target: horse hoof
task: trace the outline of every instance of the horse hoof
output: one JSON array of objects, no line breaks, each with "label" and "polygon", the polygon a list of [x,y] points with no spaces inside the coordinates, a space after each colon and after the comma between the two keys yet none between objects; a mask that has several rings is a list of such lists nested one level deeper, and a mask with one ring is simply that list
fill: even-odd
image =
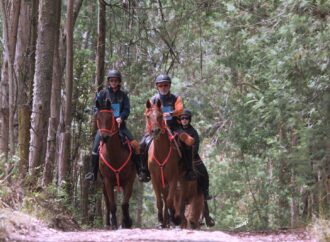
[{"label": "horse hoof", "polygon": [[205,218],[207,227],[213,227],[215,225],[215,221],[210,217],[206,219]]},{"label": "horse hoof", "polygon": [[157,229],[161,229],[165,228],[165,225],[163,224],[158,224],[157,227]]},{"label": "horse hoof", "polygon": [[116,225],[111,225],[111,230],[117,230],[118,228],[118,226]]},{"label": "horse hoof", "polygon": [[173,223],[176,225],[180,225],[181,223],[181,217],[179,216],[177,216],[173,218]]},{"label": "horse hoof", "polygon": [[132,219],[129,218],[128,221],[122,221],[122,228],[127,228],[128,229],[132,227]]}]

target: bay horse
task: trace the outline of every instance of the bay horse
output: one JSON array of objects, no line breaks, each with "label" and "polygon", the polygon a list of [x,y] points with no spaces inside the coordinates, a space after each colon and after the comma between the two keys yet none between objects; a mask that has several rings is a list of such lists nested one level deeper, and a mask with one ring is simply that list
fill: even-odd
[{"label": "bay horse", "polygon": [[96,106],[99,110],[96,115],[97,126],[100,133],[101,139],[99,153],[100,157],[99,168],[103,183],[103,191],[106,207],[106,225],[113,229],[117,229],[116,205],[116,201],[114,192],[114,188],[117,187],[117,192],[120,192],[121,187],[123,191],[122,210],[122,228],[131,228],[132,224],[132,220],[129,214],[129,201],[132,194],[133,185],[136,175],[136,169],[134,164],[131,160],[132,156],[132,149],[127,139],[128,150],[122,143],[119,134],[119,128],[115,120],[113,111],[111,108],[111,102],[108,98],[103,105],[96,100]]},{"label": "bay horse", "polygon": [[[181,222],[180,214],[177,213],[178,216],[174,217],[174,198],[180,174],[179,163],[181,159],[179,151],[174,143],[175,136],[173,136],[167,127],[164,119],[160,100],[154,105],[148,100],[146,104],[146,110],[145,114],[146,120],[146,131],[152,138],[148,154],[148,168],[150,173],[153,189],[156,197],[159,227],[164,228],[169,227],[169,220],[170,216],[175,224],[177,225]],[[187,134],[183,133],[179,135],[179,139],[192,146],[194,139]]]}]

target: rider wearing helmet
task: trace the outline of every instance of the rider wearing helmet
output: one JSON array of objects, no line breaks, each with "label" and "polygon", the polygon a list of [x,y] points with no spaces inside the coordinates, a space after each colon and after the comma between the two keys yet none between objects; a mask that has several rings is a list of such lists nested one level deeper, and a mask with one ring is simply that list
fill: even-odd
[{"label": "rider wearing helmet", "polygon": [[[184,109],[181,97],[173,94],[170,92],[171,84],[171,78],[166,74],[161,74],[156,77],[155,81],[155,85],[158,93],[153,96],[150,100],[152,104],[156,104],[159,99],[162,105],[162,110],[168,126],[172,132],[180,132],[181,128],[178,119],[179,115],[183,112]],[[195,180],[196,178],[192,165],[192,148],[183,143],[182,143],[181,147],[181,151],[186,170],[186,174],[185,176],[187,180]],[[149,134],[145,134],[140,143],[141,147],[141,154],[143,155],[142,162],[144,170],[147,170],[147,149],[148,145],[151,141]]]},{"label": "rider wearing helmet", "polygon": [[[199,135],[195,128],[191,125],[192,114],[189,109],[184,109],[184,110],[179,117],[182,129],[192,137],[193,137],[195,141],[193,147],[193,156],[194,166],[197,172],[198,176],[197,180],[198,184],[202,190],[204,195],[206,206],[208,208],[207,204],[207,200],[211,200],[211,196],[209,194],[209,176],[206,168],[198,152],[199,150],[199,144],[200,142]],[[206,224],[210,227],[214,225],[214,221],[210,216],[208,210],[205,215],[206,220]]]},{"label": "rider wearing helmet", "polygon": [[[132,158],[137,168],[139,179],[145,179],[146,174],[140,169],[141,159],[139,143],[134,139],[131,133],[126,126],[126,121],[130,113],[130,102],[127,93],[121,90],[121,84],[122,78],[121,73],[117,70],[112,69],[108,71],[107,80],[108,86],[102,90],[97,94],[96,99],[98,102],[103,103],[108,99],[111,101],[111,108],[113,112],[115,119],[119,126],[119,133],[123,141],[127,137],[131,144],[134,150],[133,156]],[[100,142],[100,134],[97,130],[93,146],[92,157],[92,172],[90,172],[85,175],[85,179],[91,181],[96,181],[97,177],[99,162],[99,154],[98,150]]]}]

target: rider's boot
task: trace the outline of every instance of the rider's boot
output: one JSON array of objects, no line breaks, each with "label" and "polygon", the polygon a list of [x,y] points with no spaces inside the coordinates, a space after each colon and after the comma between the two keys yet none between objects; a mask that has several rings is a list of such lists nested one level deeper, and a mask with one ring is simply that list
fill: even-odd
[{"label": "rider's boot", "polygon": [[85,180],[95,182],[97,180],[97,176],[99,164],[99,156],[98,154],[94,154],[94,152],[93,152],[91,160],[92,166],[92,172],[88,172],[85,176]]},{"label": "rider's boot", "polygon": [[138,178],[140,182],[149,182],[151,178],[148,169],[147,165],[148,153],[147,149],[148,149],[147,139],[146,134],[142,139],[140,143],[140,152],[141,152],[139,156],[140,170],[140,174]]},{"label": "rider's boot", "polygon": [[140,181],[147,182],[148,180],[148,175],[143,166],[141,160],[142,159],[141,156],[140,151],[141,153],[141,147],[139,143],[135,140],[133,140],[132,139],[131,144],[134,150],[133,156],[132,158],[134,163],[135,163],[138,175],[139,182]]}]

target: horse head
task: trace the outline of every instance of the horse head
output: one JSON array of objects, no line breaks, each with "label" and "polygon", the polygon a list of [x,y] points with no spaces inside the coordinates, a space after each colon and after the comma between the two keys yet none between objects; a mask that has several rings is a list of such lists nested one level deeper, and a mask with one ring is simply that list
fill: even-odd
[{"label": "horse head", "polygon": [[118,130],[114,116],[113,111],[111,108],[111,101],[107,98],[104,102],[97,100],[96,102],[96,106],[98,110],[96,117],[97,127],[100,133],[101,139],[105,144],[109,139],[112,136],[119,131]]},{"label": "horse head", "polygon": [[157,139],[160,134],[165,132],[166,128],[166,126],[165,121],[163,117],[163,113],[161,107],[161,101],[158,99],[156,104],[154,105],[148,100],[146,104],[146,110],[145,114],[146,120],[146,129],[147,131],[153,139]]}]

